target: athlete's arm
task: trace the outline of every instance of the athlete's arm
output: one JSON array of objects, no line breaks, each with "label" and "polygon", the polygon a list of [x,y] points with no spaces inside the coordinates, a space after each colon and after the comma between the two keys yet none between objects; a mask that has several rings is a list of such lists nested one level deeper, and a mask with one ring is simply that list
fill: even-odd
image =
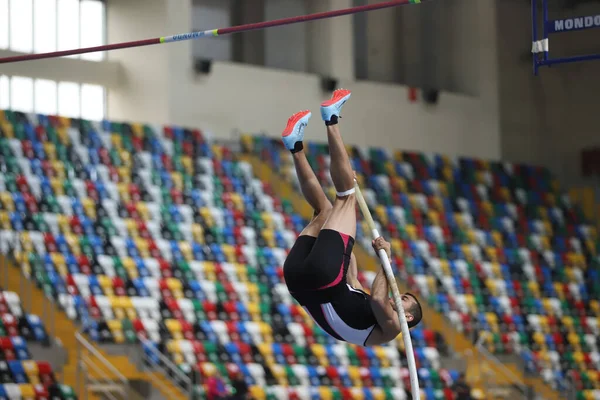
[{"label": "athlete's arm", "polygon": [[363,290],[363,288],[358,278],[357,264],[355,255],[352,253],[346,277],[347,284],[348,284],[354,288],[357,289]]},{"label": "athlete's arm", "polygon": [[[388,285],[384,270],[380,268],[373,282],[371,290],[371,305],[373,312],[378,324],[375,327],[365,344],[369,346],[386,343],[394,339],[401,331],[399,319],[397,314],[390,302]],[[391,258],[390,244],[381,237],[373,241],[373,245],[376,250],[385,249],[387,254]]]}]

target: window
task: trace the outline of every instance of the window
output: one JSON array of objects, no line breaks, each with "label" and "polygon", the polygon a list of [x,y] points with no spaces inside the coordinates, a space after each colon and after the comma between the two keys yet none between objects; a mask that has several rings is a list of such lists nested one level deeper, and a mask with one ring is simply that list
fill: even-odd
[{"label": "window", "polygon": [[6,76],[0,75],[0,109],[5,110],[5,109],[9,109],[10,101],[10,81],[8,77]]},{"label": "window", "polygon": [[[83,47],[99,46],[105,44],[106,31],[105,2],[98,0],[0,0],[0,49],[8,49],[19,52],[30,53],[50,52],[58,50],[68,50]],[[90,53],[90,54],[71,56],[73,58],[81,58],[94,61],[102,61],[105,57],[105,53]]]},{"label": "window", "polygon": [[11,92],[10,103],[11,109],[28,113],[33,112],[33,95],[34,91],[33,84],[33,79],[25,77],[15,76],[11,78]]},{"label": "window", "polygon": [[35,82],[35,112],[40,114],[53,115],[57,114],[57,84],[53,81],[42,79],[37,79]]},{"label": "window", "polygon": [[81,118],[91,120],[102,120],[104,117],[105,91],[103,87],[96,85],[83,84],[81,90]]},{"label": "window", "polygon": [[[58,50],[67,50],[74,49],[79,47],[79,0],[59,0],[58,5]],[[69,56],[72,58],[76,58],[78,56]]]},{"label": "window", "polygon": [[9,0],[0,0],[0,49],[7,49],[9,46]]},{"label": "window", "polygon": [[105,117],[105,88],[101,86],[88,84],[81,84],[70,82],[58,82],[42,79],[34,79],[23,77],[9,77],[0,75],[0,110],[7,109],[29,113],[33,112],[48,115],[59,115],[72,118],[80,118],[99,121]]},{"label": "window", "polygon": [[61,116],[74,118],[80,116],[80,94],[79,85],[75,83],[69,82],[60,82],[58,86],[58,111]]},{"label": "window", "polygon": [[57,9],[56,0],[35,0],[34,5],[34,19],[35,23],[34,38],[34,52],[39,53],[57,51]]},{"label": "window", "polygon": [[10,49],[16,51],[30,53],[33,49],[33,4],[32,0],[10,0],[9,24],[10,36]]},{"label": "window", "polygon": [[[80,47],[91,47],[103,45],[105,43],[104,39],[105,35],[104,29],[105,23],[105,14],[104,3],[92,0],[81,0],[81,34]],[[97,52],[95,53],[87,53],[80,56],[84,59],[94,61],[100,61],[104,59],[105,55],[103,52]]]}]

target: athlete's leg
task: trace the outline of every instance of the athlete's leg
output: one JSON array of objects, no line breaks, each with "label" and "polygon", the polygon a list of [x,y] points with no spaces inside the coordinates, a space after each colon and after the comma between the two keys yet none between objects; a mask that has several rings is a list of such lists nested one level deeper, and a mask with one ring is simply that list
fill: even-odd
[{"label": "athlete's leg", "polygon": [[330,166],[331,177],[337,193],[333,208],[329,217],[321,229],[328,229],[337,231],[350,236],[353,238],[356,236],[356,201],[354,193],[354,173],[340,133],[338,122],[340,110],[350,96],[350,91],[344,90],[336,90],[333,95],[332,99],[322,104],[321,109],[322,116],[326,124],[328,141],[331,161]]},{"label": "athlete's leg", "polygon": [[281,136],[287,148],[291,151],[297,176],[298,177],[303,195],[314,211],[314,216],[306,228],[302,231],[301,235],[317,237],[318,234],[330,213],[332,206],[325,194],[306,157],[303,147],[303,138],[304,130],[312,113],[307,111],[303,111],[293,115],[288,121],[288,125]]}]

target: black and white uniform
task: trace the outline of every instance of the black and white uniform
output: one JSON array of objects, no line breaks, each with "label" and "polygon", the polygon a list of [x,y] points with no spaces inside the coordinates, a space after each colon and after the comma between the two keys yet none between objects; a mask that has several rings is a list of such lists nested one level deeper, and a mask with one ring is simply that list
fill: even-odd
[{"label": "black and white uniform", "polygon": [[355,289],[346,283],[346,276],[355,239],[350,236],[334,230],[322,229],[317,238],[309,236],[300,236],[292,248],[284,264],[284,277],[288,288],[291,294],[322,329],[335,339],[364,346],[366,342],[377,323],[370,304],[370,296],[361,290]]}]

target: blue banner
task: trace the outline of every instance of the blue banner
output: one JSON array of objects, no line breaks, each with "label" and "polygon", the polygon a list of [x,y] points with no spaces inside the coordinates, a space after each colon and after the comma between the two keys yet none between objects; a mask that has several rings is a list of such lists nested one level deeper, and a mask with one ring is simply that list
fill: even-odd
[{"label": "blue banner", "polygon": [[582,30],[597,28],[600,28],[600,15],[593,16],[589,16],[577,17],[553,20],[547,22],[547,28],[549,33],[558,33]]}]

